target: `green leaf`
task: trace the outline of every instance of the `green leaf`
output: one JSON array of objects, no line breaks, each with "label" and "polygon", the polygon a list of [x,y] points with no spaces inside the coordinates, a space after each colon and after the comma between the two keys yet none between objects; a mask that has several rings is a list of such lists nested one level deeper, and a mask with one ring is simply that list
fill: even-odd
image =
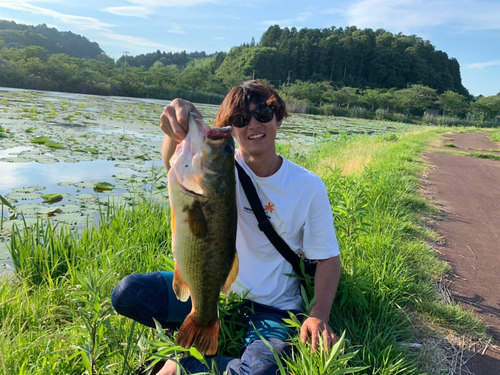
[{"label": "green leaf", "polygon": [[194,357],[200,361],[204,361],[204,357],[195,347],[191,347],[189,350],[190,355]]},{"label": "green leaf", "polygon": [[55,194],[48,194],[42,195],[42,197],[44,200],[43,204],[44,203],[53,203],[61,201],[63,198],[63,196],[61,194],[57,193]]},{"label": "green leaf", "polygon": [[56,148],[63,148],[63,146],[62,144],[51,140],[47,140],[44,144],[49,147]]},{"label": "green leaf", "polygon": [[55,208],[55,209],[46,213],[48,217],[49,216],[56,216],[64,212],[58,207]]},{"label": "green leaf", "polygon": [[1,195],[0,196],[0,201],[5,205],[10,208],[14,210],[15,209],[14,206]]},{"label": "green leaf", "polygon": [[40,136],[35,138],[30,141],[32,143],[44,143],[50,140],[49,139],[49,138],[45,136]]},{"label": "green leaf", "polygon": [[36,129],[34,127],[30,127],[30,128],[25,130],[26,133],[31,133]]},{"label": "green leaf", "polygon": [[5,133],[0,131],[0,138],[6,138],[9,136]]},{"label": "green leaf", "polygon": [[94,191],[99,192],[109,191],[113,189],[114,185],[111,184],[107,182],[99,182],[95,184],[94,185]]}]

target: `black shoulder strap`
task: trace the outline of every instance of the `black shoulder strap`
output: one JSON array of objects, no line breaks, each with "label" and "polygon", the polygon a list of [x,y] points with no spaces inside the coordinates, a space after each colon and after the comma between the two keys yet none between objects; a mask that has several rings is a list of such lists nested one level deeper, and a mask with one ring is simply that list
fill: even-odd
[{"label": "black shoulder strap", "polygon": [[252,209],[257,219],[259,228],[267,237],[284,258],[291,264],[296,274],[301,276],[300,261],[299,256],[293,252],[284,240],[275,231],[264,210],[255,188],[250,178],[238,162],[235,162],[238,172],[239,179]]}]

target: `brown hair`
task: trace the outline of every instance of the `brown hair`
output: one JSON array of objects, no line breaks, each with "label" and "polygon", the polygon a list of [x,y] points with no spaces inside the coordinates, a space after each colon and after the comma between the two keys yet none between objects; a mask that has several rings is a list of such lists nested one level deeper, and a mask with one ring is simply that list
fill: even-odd
[{"label": "brown hair", "polygon": [[222,127],[232,125],[232,119],[236,117],[241,116],[248,113],[251,102],[257,106],[267,105],[274,108],[277,122],[288,116],[285,103],[279,95],[271,86],[266,83],[255,80],[249,80],[233,88],[227,95],[221,105],[214,121],[216,127]]}]

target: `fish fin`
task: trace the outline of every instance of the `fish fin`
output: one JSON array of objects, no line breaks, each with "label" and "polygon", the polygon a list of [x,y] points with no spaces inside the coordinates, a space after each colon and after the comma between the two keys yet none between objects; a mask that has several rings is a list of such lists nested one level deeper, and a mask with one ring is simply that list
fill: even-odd
[{"label": "fish fin", "polygon": [[205,326],[198,323],[192,311],[186,318],[177,335],[177,344],[187,349],[193,346],[201,353],[207,355],[212,355],[217,353],[219,333],[219,319],[216,319],[210,326]]},{"label": "fish fin", "polygon": [[200,201],[195,200],[191,206],[186,208],[188,220],[188,224],[191,232],[196,238],[203,238],[207,236],[208,230],[208,224],[202,209]]},{"label": "fish fin", "polygon": [[173,288],[173,289],[178,299],[183,302],[187,301],[189,297],[190,293],[188,285],[185,283],[180,274],[177,267],[177,263],[174,266]]},{"label": "fish fin", "polygon": [[235,252],[235,254],[232,266],[227,279],[226,280],[222,288],[223,292],[227,297],[231,291],[231,287],[237,277],[239,269],[239,260],[237,252]]},{"label": "fish fin", "polygon": [[176,230],[175,219],[175,212],[171,205],[171,209],[170,212],[171,216],[170,220],[172,236],[172,241],[175,237]]}]

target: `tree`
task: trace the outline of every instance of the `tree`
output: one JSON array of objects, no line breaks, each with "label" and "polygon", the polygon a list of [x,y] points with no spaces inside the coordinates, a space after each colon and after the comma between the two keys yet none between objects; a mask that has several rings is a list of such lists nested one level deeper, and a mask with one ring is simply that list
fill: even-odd
[{"label": "tree", "polygon": [[318,83],[306,82],[298,80],[289,86],[282,88],[282,92],[287,96],[303,101],[305,101],[313,105],[318,106],[320,105],[324,94],[328,89],[328,85],[324,83]]},{"label": "tree", "polygon": [[395,91],[395,99],[396,105],[400,108],[406,108],[408,114],[412,111],[417,109],[423,111],[433,103],[436,97],[436,90],[426,86],[420,85],[414,85],[410,87],[411,88]]},{"label": "tree", "polygon": [[177,80],[179,87],[186,90],[195,91],[201,91],[206,84],[210,78],[211,74],[207,66],[192,64],[182,71],[179,76]]},{"label": "tree", "polygon": [[152,66],[146,73],[146,85],[152,86],[160,88],[167,88],[173,90],[177,90],[177,80],[180,74],[180,72],[177,66],[173,64],[166,66],[163,65],[160,61],[156,61]]},{"label": "tree", "polygon": [[484,113],[486,117],[492,120],[496,118],[500,113],[500,95],[493,96],[481,97],[471,104],[472,109],[476,112],[480,112]]},{"label": "tree", "polygon": [[322,96],[326,101],[335,103],[339,105],[349,107],[358,103],[358,93],[357,95],[358,90],[357,88],[349,87],[343,87],[335,91],[328,91]]},{"label": "tree", "polygon": [[[232,48],[216,72],[216,76],[227,83],[227,77],[246,77],[250,78],[254,76],[259,79],[275,82],[284,81],[286,77],[283,67],[284,63],[283,55],[275,48],[269,47],[247,47],[242,46]],[[240,81],[235,84],[240,84]]]},{"label": "tree", "polygon": [[440,107],[443,111],[443,116],[445,115],[445,111],[447,111],[453,115],[458,115],[462,113],[466,112],[467,108],[468,108],[468,104],[464,96],[452,91],[447,91],[442,94],[438,95],[438,98],[436,102]]},{"label": "tree", "polygon": [[361,90],[361,95],[359,99],[359,102],[366,107],[372,111],[374,111],[379,108],[381,107],[381,103],[383,102],[382,96],[383,92],[381,89],[367,89],[362,91]]}]

